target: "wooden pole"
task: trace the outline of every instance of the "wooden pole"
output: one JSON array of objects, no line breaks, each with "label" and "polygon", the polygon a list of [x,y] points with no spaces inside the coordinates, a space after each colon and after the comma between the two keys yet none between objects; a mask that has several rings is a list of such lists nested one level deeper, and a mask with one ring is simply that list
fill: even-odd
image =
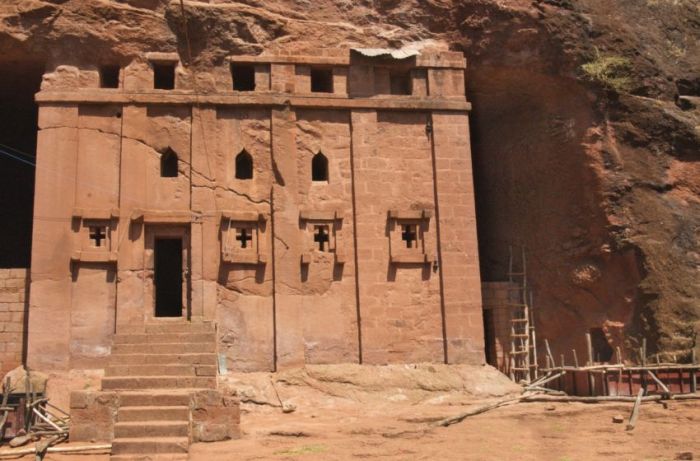
[{"label": "wooden pole", "polygon": [[646,365],[647,355],[647,339],[645,338],[643,338],[642,343],[642,353],[643,351],[642,360],[643,360],[642,364],[645,365]]},{"label": "wooden pole", "polygon": [[29,432],[30,426],[31,414],[31,410],[29,409],[30,401],[29,403],[30,398],[29,387],[30,377],[30,373],[27,368],[25,371],[25,399],[24,408],[25,422],[24,420],[25,426],[25,431]]},{"label": "wooden pole", "polygon": [[[540,394],[536,395],[528,395],[520,397],[522,402],[575,402],[590,403],[613,402],[636,402],[639,397],[631,396],[575,396],[543,395]],[[642,402],[653,402],[666,400],[700,400],[700,395],[696,394],[675,394],[669,399],[667,399],[660,395],[656,395],[644,396],[639,399]],[[639,390],[643,393],[643,388]]]},{"label": "wooden pole", "polygon": [[556,366],[556,364],[551,351],[549,344],[548,339],[545,339],[544,341],[545,343],[547,355],[548,359],[551,361],[552,366]]},{"label": "wooden pole", "polygon": [[667,386],[650,370],[647,370],[648,373],[656,383],[658,386],[662,388],[665,394],[669,395],[672,393],[671,392]]},{"label": "wooden pole", "polygon": [[588,354],[588,361],[587,365],[592,365],[594,362],[593,353],[592,342],[590,333],[586,333],[587,352]]},{"label": "wooden pole", "polygon": [[641,404],[642,399],[644,392],[644,388],[640,388],[636,398],[626,430],[630,431],[634,429],[639,415],[639,411]]},{"label": "wooden pole", "polygon": [[616,350],[617,364],[620,368],[618,370],[618,378],[617,389],[616,391],[619,395],[621,391],[622,385],[622,380],[623,368],[621,350],[619,346],[616,346]]},{"label": "wooden pole", "polygon": [[576,350],[574,349],[572,349],[573,356],[574,362],[575,367],[577,368],[579,367],[579,363]]},{"label": "wooden pole", "polygon": [[[590,366],[594,364],[593,351],[592,345],[591,334],[589,333],[585,333],[587,348],[588,361],[587,365]],[[587,374],[589,389],[589,395],[593,397],[595,393],[594,390],[594,384],[593,377],[589,371]]]},{"label": "wooden pole", "polygon": [[[110,451],[112,446],[111,444],[101,444],[97,445],[76,446],[56,447],[49,447],[46,452],[53,453],[73,453],[98,450],[101,451]],[[16,458],[23,455],[33,454],[37,451],[35,447],[21,449],[5,450],[0,451],[0,457],[7,457]]]},{"label": "wooden pole", "polygon": [[[691,368],[691,392],[693,393],[697,392],[697,370],[693,368],[692,370]],[[696,357],[695,350],[694,348],[691,352],[691,360],[693,365],[697,364],[696,363]]]},{"label": "wooden pole", "polygon": [[[8,376],[5,381],[3,392],[2,403],[2,407],[7,408],[7,405],[10,393],[11,387],[11,378]],[[0,417],[0,440],[4,439],[5,433],[5,424],[7,420],[9,413],[9,409],[4,409],[3,412],[2,417]]]},{"label": "wooden pole", "polygon": [[542,380],[539,381],[530,386],[527,386],[526,389],[528,390],[534,387],[543,387],[543,385],[565,375],[566,371],[563,371],[559,373]]}]

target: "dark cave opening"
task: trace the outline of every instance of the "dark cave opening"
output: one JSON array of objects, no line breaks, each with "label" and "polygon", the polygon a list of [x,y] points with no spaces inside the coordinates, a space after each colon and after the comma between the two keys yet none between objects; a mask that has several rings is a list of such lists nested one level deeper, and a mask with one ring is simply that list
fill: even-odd
[{"label": "dark cave opening", "polygon": [[34,191],[38,112],[33,96],[39,91],[44,69],[44,64],[36,62],[4,61],[2,66],[4,71],[0,73],[0,223],[0,268],[11,268],[30,267]]}]

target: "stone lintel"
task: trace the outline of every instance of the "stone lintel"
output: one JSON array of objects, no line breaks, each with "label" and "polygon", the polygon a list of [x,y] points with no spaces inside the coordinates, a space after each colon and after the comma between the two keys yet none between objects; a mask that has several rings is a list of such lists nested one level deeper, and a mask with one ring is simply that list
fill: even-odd
[{"label": "stone lintel", "polygon": [[433,215],[433,210],[389,210],[389,218],[393,219],[397,219],[406,220],[404,219],[419,220],[430,219]]},{"label": "stone lintel", "polygon": [[202,104],[228,106],[261,106],[342,109],[408,110],[471,111],[471,104],[462,98],[447,99],[443,98],[416,98],[412,96],[385,95],[365,98],[348,98],[344,96],[293,95],[276,93],[261,93],[199,94],[190,91],[176,90],[157,90],[141,93],[122,93],[101,89],[88,90],[67,92],[43,91],[36,94],[36,102],[40,104],[60,103],[89,104],[118,104],[181,105]]},{"label": "stone lintel", "polygon": [[338,210],[323,211],[313,210],[300,210],[300,220],[305,221],[342,221],[344,216],[342,211]]},{"label": "stone lintel", "polygon": [[72,212],[72,217],[76,219],[91,220],[107,220],[119,217],[119,210],[115,208],[111,209],[94,209],[74,208]]},{"label": "stone lintel", "polygon": [[179,62],[180,58],[178,53],[172,52],[148,52],[145,56],[148,61],[159,63],[170,63]]},{"label": "stone lintel", "polygon": [[239,254],[231,252],[224,252],[222,258],[225,263],[237,264],[252,265],[261,265],[266,263],[267,259],[266,255],[261,253]]},{"label": "stone lintel", "polygon": [[391,255],[391,263],[408,264],[421,264],[430,263],[435,259],[433,255],[428,254],[420,252],[416,252],[415,254],[407,253],[403,254]]},{"label": "stone lintel", "polygon": [[221,219],[237,222],[262,222],[266,221],[266,217],[264,213],[260,213],[256,211],[221,211]]},{"label": "stone lintel", "polygon": [[134,210],[131,216],[132,221],[142,221],[146,224],[166,224],[173,223],[190,224],[193,220],[193,214],[189,211],[173,211],[151,210]]},{"label": "stone lintel", "polygon": [[76,262],[86,262],[95,263],[100,262],[117,263],[117,251],[85,251],[75,250],[71,255],[71,261]]}]

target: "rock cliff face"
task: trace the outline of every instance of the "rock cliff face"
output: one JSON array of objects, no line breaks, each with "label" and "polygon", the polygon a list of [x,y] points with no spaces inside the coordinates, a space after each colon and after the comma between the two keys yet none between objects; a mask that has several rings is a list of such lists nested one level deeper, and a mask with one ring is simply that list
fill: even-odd
[{"label": "rock cliff face", "polygon": [[505,278],[509,244],[526,246],[537,311],[538,335],[551,340],[558,354],[584,348],[583,337],[591,328],[602,328],[612,345],[621,345],[629,356],[646,336],[649,354],[660,353],[687,359],[700,329],[700,8],[697,0],[461,0],[342,0],[198,1],[122,0],[5,0],[0,7],[0,61],[6,74],[43,66],[48,73],[65,64],[88,69],[104,63],[126,64],[146,51],[179,52],[183,61],[194,68],[205,92],[208,73],[232,54],[255,54],[267,50],[312,51],[320,47],[382,46],[397,47],[421,42],[463,51],[469,63],[467,90],[473,105],[472,130],[482,274],[484,281]]}]

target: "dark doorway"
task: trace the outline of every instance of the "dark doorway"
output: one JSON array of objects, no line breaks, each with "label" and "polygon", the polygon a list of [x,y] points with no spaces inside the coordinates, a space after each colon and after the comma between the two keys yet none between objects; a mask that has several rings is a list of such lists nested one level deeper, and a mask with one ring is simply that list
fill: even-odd
[{"label": "dark doorway", "polygon": [[182,239],[178,238],[155,238],[155,257],[154,272],[155,294],[155,317],[181,317],[183,308],[182,297],[183,289],[183,279],[182,275],[183,271],[183,256]]}]

